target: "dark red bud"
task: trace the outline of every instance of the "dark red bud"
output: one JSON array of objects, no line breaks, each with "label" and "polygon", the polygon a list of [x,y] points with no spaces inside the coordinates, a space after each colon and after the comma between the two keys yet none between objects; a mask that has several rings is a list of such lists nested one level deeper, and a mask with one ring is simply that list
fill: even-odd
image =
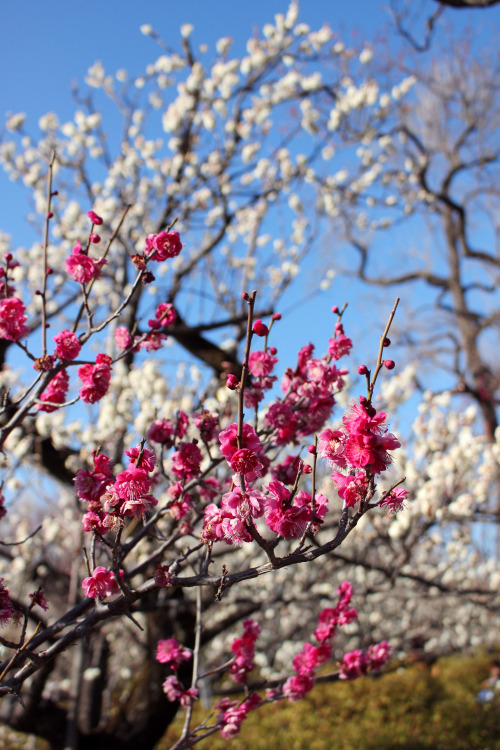
[{"label": "dark red bud", "polygon": [[269,332],[269,330],[267,326],[262,322],[263,321],[259,319],[254,322],[253,327],[252,329],[255,334],[261,337],[267,336]]}]

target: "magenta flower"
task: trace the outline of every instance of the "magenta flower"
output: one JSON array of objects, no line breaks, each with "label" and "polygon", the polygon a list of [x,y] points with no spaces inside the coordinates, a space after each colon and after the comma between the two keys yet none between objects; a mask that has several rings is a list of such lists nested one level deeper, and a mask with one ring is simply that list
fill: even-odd
[{"label": "magenta flower", "polygon": [[404,508],[404,503],[405,499],[409,494],[409,492],[403,488],[397,487],[386,497],[382,501],[380,504],[381,507],[387,507],[390,514],[396,513]]},{"label": "magenta flower", "polygon": [[148,477],[147,471],[143,469],[133,467],[122,472],[117,476],[114,485],[114,489],[122,500],[136,500],[145,496],[149,493],[151,483]]},{"label": "magenta flower", "polygon": [[11,601],[9,593],[3,582],[4,578],[0,578],[0,625],[6,625],[12,617],[14,613],[14,608]]},{"label": "magenta flower", "polygon": [[351,339],[347,337],[344,333],[340,333],[337,337],[329,340],[328,353],[334,360],[338,360],[345,356],[349,354],[352,348],[353,344]]},{"label": "magenta flower", "polygon": [[108,485],[113,485],[114,479],[111,470],[109,457],[104,454],[98,454],[94,456],[94,472],[78,469],[74,480],[76,493],[80,499],[90,503],[95,503],[99,504],[99,500],[105,492]]},{"label": "magenta flower", "polygon": [[101,566],[95,568],[92,576],[85,578],[82,584],[87,598],[105,597],[117,593],[119,588],[113,572]]},{"label": "magenta flower", "polygon": [[29,333],[29,329],[25,324],[27,317],[25,313],[25,307],[22,301],[15,297],[0,300],[0,339],[4,339],[13,341],[17,341]]},{"label": "magenta flower", "polygon": [[391,649],[389,644],[386,640],[379,643],[371,645],[368,649],[366,655],[366,660],[368,669],[373,670],[378,669],[384,665],[389,659],[391,655]]},{"label": "magenta flower", "polygon": [[115,341],[116,345],[119,349],[124,350],[129,349],[133,344],[133,339],[129,332],[125,326],[120,326],[115,329],[114,336]]},{"label": "magenta flower", "polygon": [[175,309],[172,303],[162,303],[157,306],[155,314],[155,319],[147,321],[152,328],[172,325],[178,317]]},{"label": "magenta flower", "polygon": [[297,674],[286,681],[283,687],[283,694],[287,697],[290,702],[295,702],[302,699],[307,693],[311,691],[314,686],[314,679],[311,675],[303,674]]},{"label": "magenta flower", "polygon": [[85,364],[78,369],[78,377],[83,381],[83,385],[79,390],[79,394],[83,401],[87,403],[94,403],[102,399],[108,389],[111,377],[111,359],[108,355],[102,354],[97,354],[95,365]]},{"label": "magenta flower", "polygon": [[[219,439],[221,452],[229,464],[234,454],[239,450],[237,439],[238,426],[235,422],[219,433]],[[243,423],[242,430],[242,448],[246,448],[250,450],[257,451],[260,445],[260,441],[253,427],[247,423]]]},{"label": "magenta flower", "polygon": [[81,346],[75,333],[65,330],[59,333],[55,336],[53,338],[56,344],[55,354],[61,359],[68,360],[72,360],[76,358],[80,352]]},{"label": "magenta flower", "polygon": [[273,481],[266,488],[271,495],[268,499],[268,509],[266,510],[265,521],[269,528],[284,538],[296,538],[301,536],[304,531],[311,516],[310,509],[304,505],[296,504],[295,497],[292,505],[289,504],[290,492],[281,482]]},{"label": "magenta flower", "polygon": [[214,439],[219,423],[219,416],[208,411],[203,411],[199,414],[194,415],[194,421],[195,427],[199,430],[201,439],[205,443],[209,443]]},{"label": "magenta flower", "polygon": [[37,605],[41,607],[44,611],[48,611],[48,604],[45,597],[43,590],[40,590],[36,592],[29,594],[30,599],[32,599],[33,605]]},{"label": "magenta flower", "polygon": [[262,476],[263,467],[255,451],[244,448],[235,452],[232,457],[230,463],[231,468],[238,474],[248,475],[247,476],[248,481],[252,481],[256,478]]},{"label": "magenta flower", "polygon": [[251,352],[249,356],[249,371],[252,375],[257,377],[270,375],[277,361],[277,358],[272,356],[269,352],[258,351],[256,352]]},{"label": "magenta flower", "polygon": [[156,659],[161,663],[169,664],[172,670],[177,670],[183,661],[189,661],[192,657],[192,653],[189,649],[182,647],[175,638],[173,638],[158,641],[156,653]]},{"label": "magenta flower", "polygon": [[357,502],[363,502],[366,496],[368,488],[368,481],[364,472],[359,472],[355,475],[349,475],[345,476],[340,473],[335,471],[331,475],[340,498],[345,500],[347,507],[354,507]]},{"label": "magenta flower", "polygon": [[257,319],[253,325],[252,330],[257,336],[262,337],[267,336],[269,332],[268,326],[261,321],[263,320]]},{"label": "magenta flower", "polygon": [[239,546],[244,542],[251,542],[252,538],[241,518],[235,516],[227,509],[220,509],[214,504],[210,504],[205,509],[205,514],[203,528],[201,536],[204,541],[208,542],[223,541],[227,544],[232,545]]},{"label": "magenta flower", "polygon": [[158,503],[157,499],[152,495],[148,494],[138,498],[129,498],[122,503],[120,507],[120,513],[122,516],[133,517],[138,519],[142,518],[150,511],[152,507],[155,507]]},{"label": "magenta flower", "polygon": [[246,682],[249,673],[254,669],[255,665],[254,659],[255,655],[255,644],[261,629],[259,625],[251,619],[243,622],[244,632],[242,637],[234,639],[231,648],[235,658],[230,667],[229,672],[231,676],[237,683],[241,684]]},{"label": "magenta flower", "polygon": [[194,442],[178,443],[178,450],[172,454],[172,472],[180,479],[189,480],[196,477],[200,474],[200,465],[203,458],[201,451]]},{"label": "magenta flower", "polygon": [[167,232],[163,231],[158,234],[151,234],[146,239],[146,254],[154,261],[160,262],[179,255],[183,247],[178,231]]},{"label": "magenta flower", "polygon": [[178,700],[183,708],[188,708],[198,697],[199,692],[197,688],[192,688],[185,690],[183,685],[174,676],[170,676],[163,682],[163,690],[167,698],[171,703]]},{"label": "magenta flower", "polygon": [[123,452],[129,457],[129,470],[132,466],[141,469],[143,469],[147,472],[153,472],[156,462],[156,455],[154,451],[143,447],[140,444],[136,446],[128,449]]},{"label": "magenta flower", "polygon": [[66,396],[69,386],[69,377],[66,370],[62,370],[56,374],[49,383],[47,387],[40,395],[39,400],[43,402],[51,402],[48,404],[38,404],[38,411],[51,412],[56,411],[57,407],[50,404],[62,404],[66,401]]},{"label": "magenta flower", "polygon": [[262,700],[257,693],[252,693],[248,698],[239,705],[237,703],[226,698],[221,699],[215,706],[223,712],[218,715],[218,721],[222,723],[221,736],[226,739],[230,739],[239,733],[242,723],[250,711],[254,709]]},{"label": "magenta flower", "polygon": [[94,259],[90,258],[83,250],[79,241],[75,247],[74,247],[71,255],[67,258],[65,263],[66,271],[72,276],[74,280],[80,283],[87,283],[95,277],[96,273],[96,269]]},{"label": "magenta flower", "polygon": [[355,679],[365,673],[367,669],[367,665],[363,650],[357,649],[345,654],[341,663],[340,666],[339,678],[347,680]]},{"label": "magenta flower", "polygon": [[169,419],[156,419],[151,425],[148,431],[147,436],[148,440],[153,443],[165,444],[167,448],[173,445],[174,426],[173,426]]},{"label": "magenta flower", "polygon": [[252,517],[254,518],[261,517],[264,513],[266,501],[266,496],[261,491],[250,488],[243,494],[240,487],[235,486],[233,490],[223,495],[222,499],[221,508],[235,516],[240,518],[245,521]]},{"label": "magenta flower", "polygon": [[309,643],[305,643],[302,652],[295,656],[292,663],[297,674],[302,675],[307,675],[312,676],[319,666],[329,660],[331,656],[331,646],[328,642],[324,642],[320,646],[316,647]]},{"label": "magenta flower", "polygon": [[103,219],[92,210],[87,211],[87,215],[91,221],[94,225],[102,225],[103,221]]}]

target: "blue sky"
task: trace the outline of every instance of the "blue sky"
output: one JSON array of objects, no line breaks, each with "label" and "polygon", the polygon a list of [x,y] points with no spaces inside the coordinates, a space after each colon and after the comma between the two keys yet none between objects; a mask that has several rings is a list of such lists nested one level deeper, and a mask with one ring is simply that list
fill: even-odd
[{"label": "blue sky", "polygon": [[[89,66],[99,59],[111,75],[124,66],[131,74],[139,73],[159,53],[156,44],[138,31],[141,24],[151,23],[166,41],[178,42],[180,25],[191,22],[195,27],[194,42],[212,45],[223,35],[235,38],[235,53],[241,52],[247,38],[278,12],[286,12],[289,0],[150,0],[143,3],[132,0],[73,0],[69,3],[58,0],[10,2],[3,0],[0,33],[0,100],[3,113],[27,112],[31,132],[35,131],[38,118],[49,111],[56,111],[62,121],[71,117],[75,109],[70,90],[72,81],[82,82]],[[301,3],[300,19],[316,28],[326,21],[348,43],[377,37],[393,53],[400,42],[388,34],[390,23],[389,0],[309,0]],[[292,332],[284,344],[295,348],[312,336],[318,343],[328,337],[333,319],[330,312],[331,304],[342,304],[346,296],[351,304],[351,320],[358,335],[363,333],[364,319],[354,315],[359,303],[359,286],[352,284],[347,292],[344,282],[334,282],[331,292],[320,295],[306,306],[298,307],[286,322],[286,328]],[[0,206],[0,230],[7,231],[17,242],[26,242],[27,227],[22,220],[27,211],[24,191],[0,173],[0,186],[3,196]],[[452,24],[480,26],[493,31],[500,26],[500,7],[483,12],[448,13],[447,17]],[[294,307],[295,292],[284,300],[284,307]],[[375,356],[378,340],[372,337],[369,346]],[[391,309],[395,293],[387,297],[387,314]],[[434,2],[424,0],[422,7],[434,8]],[[367,310],[371,305],[369,296],[366,301]],[[284,321],[281,336],[285,333]]]}]

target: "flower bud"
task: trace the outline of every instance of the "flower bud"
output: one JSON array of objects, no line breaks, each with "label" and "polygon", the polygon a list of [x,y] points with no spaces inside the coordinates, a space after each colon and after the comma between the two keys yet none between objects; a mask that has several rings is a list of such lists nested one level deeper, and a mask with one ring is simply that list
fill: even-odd
[{"label": "flower bud", "polygon": [[92,210],[91,210],[87,212],[87,215],[91,221],[94,225],[102,225],[103,221],[103,219],[99,216]]},{"label": "flower bud", "polygon": [[394,369],[395,365],[395,362],[392,360],[384,360],[383,363],[388,370],[390,370]]},{"label": "flower bud", "polygon": [[366,375],[369,372],[367,367],[365,366],[367,365],[361,365],[357,367],[358,374],[362,375]]},{"label": "flower bud", "polygon": [[268,336],[266,335],[270,332],[267,326],[259,319],[257,319],[254,323],[252,329],[255,334],[261,337]]},{"label": "flower bud", "polygon": [[228,374],[227,375],[226,386],[231,390],[235,390],[237,389],[239,385],[239,381],[236,375],[230,373]]}]

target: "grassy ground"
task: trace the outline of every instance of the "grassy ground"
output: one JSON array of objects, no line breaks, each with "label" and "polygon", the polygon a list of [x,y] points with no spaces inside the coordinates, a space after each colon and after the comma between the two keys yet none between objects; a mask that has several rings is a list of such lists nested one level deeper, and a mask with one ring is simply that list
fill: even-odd
[{"label": "grassy ground", "polygon": [[[379,678],[365,678],[352,682],[317,686],[303,701],[293,704],[283,702],[270,705],[250,715],[243,725],[241,733],[230,742],[215,735],[199,746],[211,750],[353,750],[500,750],[500,705],[483,707],[475,703],[475,697],[483,680],[488,676],[488,665],[491,657],[481,655],[474,657],[452,657],[440,660],[432,669],[419,664],[384,675]],[[157,750],[167,750],[179,734],[180,724],[175,724]]]}]

